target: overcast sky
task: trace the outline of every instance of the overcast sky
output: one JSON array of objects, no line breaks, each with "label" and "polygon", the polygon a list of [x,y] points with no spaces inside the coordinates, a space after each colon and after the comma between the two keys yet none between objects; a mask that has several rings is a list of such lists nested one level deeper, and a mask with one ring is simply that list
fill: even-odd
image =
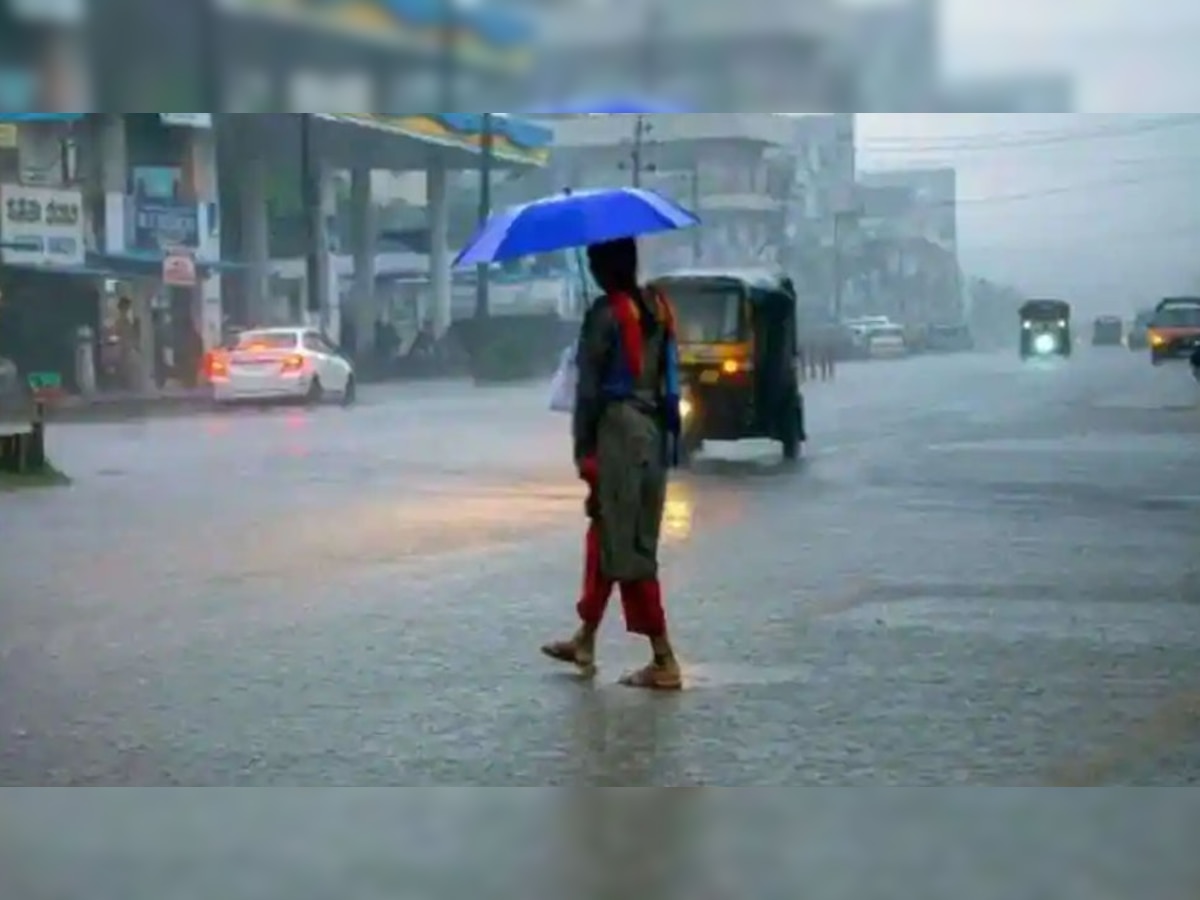
[{"label": "overcast sky", "polygon": [[1166,291],[1200,288],[1200,125],[1162,127],[1154,114],[1200,111],[1200,0],[945,0],[946,65],[950,72],[967,75],[1031,68],[1068,68],[1079,80],[1082,115],[860,115],[860,149],[863,168],[952,163],[960,170],[962,258],[968,269],[1018,282],[1032,293],[1060,293],[1090,306],[1133,308]]}]

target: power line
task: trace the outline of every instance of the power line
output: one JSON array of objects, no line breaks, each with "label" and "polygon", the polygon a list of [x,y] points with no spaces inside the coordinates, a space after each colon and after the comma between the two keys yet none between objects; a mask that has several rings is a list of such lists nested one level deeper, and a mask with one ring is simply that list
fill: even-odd
[{"label": "power line", "polygon": [[1148,185],[1160,180],[1170,181],[1175,179],[1192,180],[1200,189],[1200,159],[1190,163],[1184,171],[1162,170],[1155,176],[1147,175],[1082,182],[1029,191],[961,198],[951,200],[920,204],[918,209],[941,208],[957,208],[1010,203],[1089,191],[1110,187]]},{"label": "power line", "polygon": [[858,140],[856,147],[859,151],[904,153],[923,152],[956,153],[983,153],[1001,150],[1048,147],[1088,143],[1184,128],[1200,126],[1200,114],[1173,114],[1161,117],[1156,121],[1144,121],[1140,123],[1045,133],[1039,136],[1020,137],[1000,135],[990,136],[978,133],[956,141],[935,138],[903,137]]},{"label": "power line", "polygon": [[1082,140],[1171,128],[1200,123],[1200,114],[1181,113],[1146,116],[1126,116],[1122,122],[1047,129],[1004,131],[978,131],[947,136],[900,135],[875,138],[870,140],[881,146],[906,146],[919,145],[955,147],[988,147],[998,143],[1009,143],[1023,146],[1050,141],[1054,142]]},{"label": "power line", "polygon": [[1108,241],[1127,243],[1193,241],[1200,247],[1200,219],[1184,223],[1151,229],[1130,230],[1116,229],[1076,233],[1072,232],[1061,232],[1050,238],[1041,236],[1011,241],[977,242],[959,238],[958,249],[960,255],[975,255],[982,251],[1017,251],[1036,252],[1041,249],[1050,252],[1062,252],[1063,248]]}]

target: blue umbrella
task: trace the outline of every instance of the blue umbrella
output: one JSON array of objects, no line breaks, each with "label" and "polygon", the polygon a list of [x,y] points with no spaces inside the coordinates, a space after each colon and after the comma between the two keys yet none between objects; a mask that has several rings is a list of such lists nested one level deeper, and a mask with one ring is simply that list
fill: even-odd
[{"label": "blue umbrella", "polygon": [[604,101],[573,101],[556,108],[546,108],[532,111],[536,114],[550,115],[555,114],[645,114],[690,112],[691,110],[683,106],[664,101],[629,99],[622,98]]},{"label": "blue umbrella", "polygon": [[627,237],[636,237],[691,227],[699,224],[699,219],[692,213],[656,192],[638,188],[618,188],[564,193],[510,208],[490,218],[455,259],[455,267],[494,263],[536,254],[555,252]]}]

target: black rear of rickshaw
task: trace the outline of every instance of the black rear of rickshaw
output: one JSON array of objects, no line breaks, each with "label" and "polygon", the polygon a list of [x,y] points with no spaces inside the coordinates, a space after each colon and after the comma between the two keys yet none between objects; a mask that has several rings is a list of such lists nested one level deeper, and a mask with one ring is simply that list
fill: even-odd
[{"label": "black rear of rickshaw", "polygon": [[807,437],[797,358],[797,298],[792,283],[784,276],[770,273],[718,270],[677,272],[656,279],[653,284],[667,295],[675,308],[680,346],[683,424],[682,461],[686,464],[705,442],[766,438],[780,442],[785,460],[796,460]]},{"label": "black rear of rickshaw", "polygon": [[1071,310],[1070,304],[1064,301],[1049,299],[1028,300],[1019,310],[1021,327],[1020,352],[1022,359],[1057,356],[1068,357],[1072,354]]}]

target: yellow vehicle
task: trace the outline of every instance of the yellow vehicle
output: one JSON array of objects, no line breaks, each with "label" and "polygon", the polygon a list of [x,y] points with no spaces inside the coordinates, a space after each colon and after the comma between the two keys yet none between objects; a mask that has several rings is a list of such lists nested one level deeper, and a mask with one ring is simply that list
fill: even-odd
[{"label": "yellow vehicle", "polygon": [[797,299],[790,278],[764,271],[716,270],[676,272],[654,280],[653,285],[664,292],[675,308],[680,353],[683,425],[681,458],[687,462],[708,440],[730,441],[765,437],[780,442],[785,460],[796,459],[806,436],[797,347]]}]

